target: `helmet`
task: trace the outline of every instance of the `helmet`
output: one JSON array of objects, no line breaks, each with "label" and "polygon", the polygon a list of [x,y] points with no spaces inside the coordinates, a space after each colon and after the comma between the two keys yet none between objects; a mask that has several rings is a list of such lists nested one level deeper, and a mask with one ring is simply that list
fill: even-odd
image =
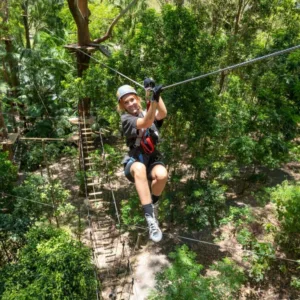
[{"label": "helmet", "polygon": [[124,95],[132,93],[133,94],[137,95],[137,94],[136,90],[132,87],[128,85],[124,85],[120,87],[119,87],[117,91],[117,95],[118,101],[119,103],[120,100]]}]

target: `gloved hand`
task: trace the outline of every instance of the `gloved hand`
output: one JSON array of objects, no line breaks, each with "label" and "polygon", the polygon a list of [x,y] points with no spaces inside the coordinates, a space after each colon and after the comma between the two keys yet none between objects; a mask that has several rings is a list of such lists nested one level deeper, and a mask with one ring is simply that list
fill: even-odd
[{"label": "gloved hand", "polygon": [[145,90],[147,88],[154,88],[155,86],[155,81],[151,78],[145,78],[144,81],[144,86]]},{"label": "gloved hand", "polygon": [[162,87],[164,86],[160,85],[157,85],[159,86],[155,86],[153,89],[153,93],[152,96],[151,101],[154,101],[159,102],[160,94],[162,91]]}]

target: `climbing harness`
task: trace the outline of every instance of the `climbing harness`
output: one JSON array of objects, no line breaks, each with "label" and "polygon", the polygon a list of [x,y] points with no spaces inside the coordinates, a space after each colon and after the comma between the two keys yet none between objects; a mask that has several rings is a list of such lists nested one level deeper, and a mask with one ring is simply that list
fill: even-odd
[{"label": "climbing harness", "polygon": [[[140,147],[145,154],[151,154],[153,153],[155,149],[155,145],[157,144],[158,140],[158,133],[156,133],[153,129],[149,128],[145,128],[147,129],[140,129],[137,137],[132,148],[136,148]],[[149,100],[147,103],[147,112],[148,110],[148,106]]]},{"label": "climbing harness", "polygon": [[155,143],[152,137],[149,132],[150,132],[150,130],[149,128],[144,131],[142,138],[140,142],[140,145],[145,153],[148,154],[152,154],[154,152],[155,148]]}]

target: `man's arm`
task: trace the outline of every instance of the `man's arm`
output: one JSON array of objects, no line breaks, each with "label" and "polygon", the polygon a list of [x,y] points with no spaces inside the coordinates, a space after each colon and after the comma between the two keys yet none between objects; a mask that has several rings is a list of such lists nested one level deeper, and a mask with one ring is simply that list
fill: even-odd
[{"label": "man's arm", "polygon": [[156,120],[160,120],[164,119],[167,115],[167,109],[164,102],[162,98],[160,96],[159,101],[157,107],[157,109],[155,118]]},{"label": "man's arm", "polygon": [[151,126],[154,121],[156,112],[156,108],[157,109],[159,104],[155,101],[151,101],[150,106],[146,114],[143,118],[138,118],[136,122],[136,128],[138,129],[147,128]]}]

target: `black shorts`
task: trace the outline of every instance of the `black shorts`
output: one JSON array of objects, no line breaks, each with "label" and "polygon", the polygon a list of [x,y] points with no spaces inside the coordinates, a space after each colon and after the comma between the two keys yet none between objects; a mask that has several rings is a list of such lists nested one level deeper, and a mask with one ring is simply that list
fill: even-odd
[{"label": "black shorts", "polygon": [[146,167],[147,176],[148,180],[152,180],[151,172],[154,166],[159,165],[165,166],[165,164],[159,159],[162,159],[158,156],[153,156],[143,155],[142,159],[136,158],[138,159],[136,159],[132,157],[129,160],[125,165],[124,163],[124,173],[127,179],[132,182],[134,183],[134,179],[130,171],[130,169],[133,163],[137,161],[138,162],[142,162]]}]

